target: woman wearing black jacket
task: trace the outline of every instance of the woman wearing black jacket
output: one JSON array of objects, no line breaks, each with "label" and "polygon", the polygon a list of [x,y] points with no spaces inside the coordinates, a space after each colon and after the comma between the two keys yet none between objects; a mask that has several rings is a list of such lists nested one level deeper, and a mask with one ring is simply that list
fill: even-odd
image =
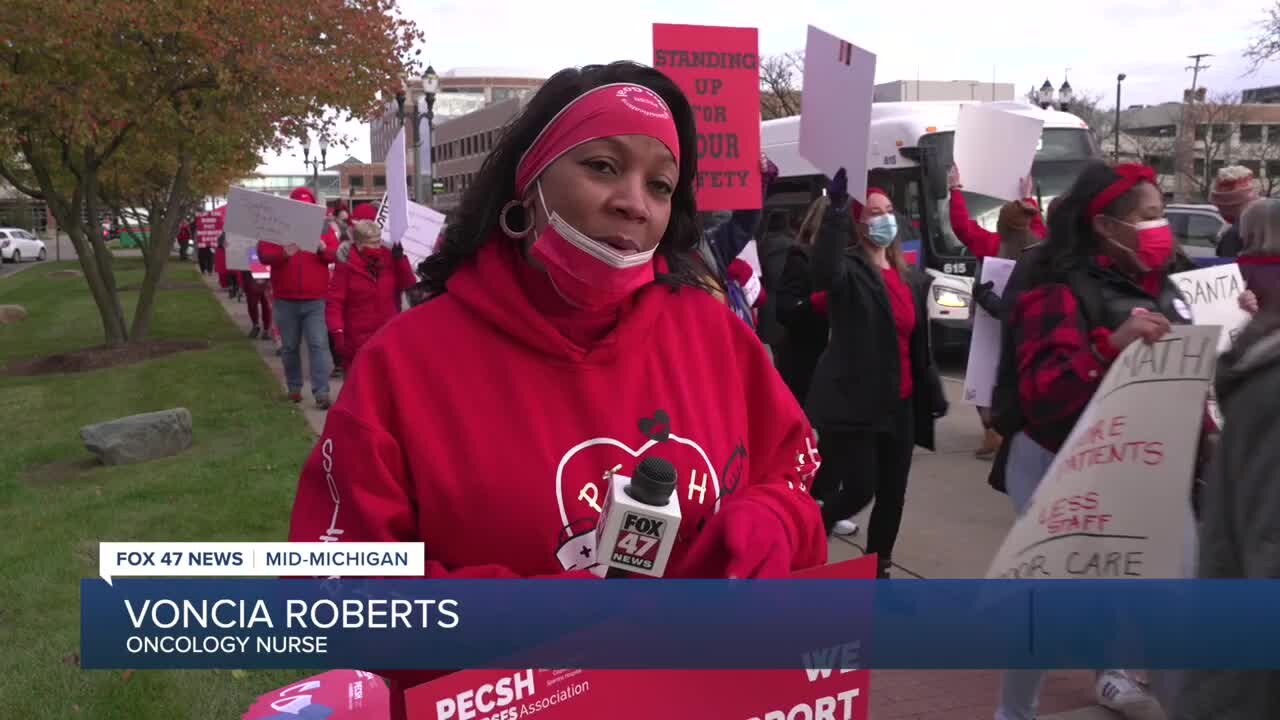
[{"label": "woman wearing black jacket", "polygon": [[816,238],[829,202],[828,198],[820,197],[810,205],[794,242],[787,252],[777,292],[777,319],[786,330],[786,341],[776,351],[775,363],[780,374],[799,402],[803,404],[806,400],[816,364],[828,341],[829,329],[827,318],[827,293],[814,291],[810,258]]},{"label": "woman wearing black jacket", "polygon": [[823,514],[828,532],[837,522],[858,512],[875,498],[868,530],[866,552],[878,555],[879,577],[887,577],[900,525],[914,445],[934,450],[934,421],[948,409],[929,346],[925,293],[929,284],[914,277],[903,260],[892,204],[883,191],[869,190],[866,205],[850,202],[846,173],[841,168],[828,185],[829,204],[812,256],[814,290],[828,292],[829,344],[818,361],[805,408],[819,432],[819,449],[823,462],[815,482],[824,499]]}]

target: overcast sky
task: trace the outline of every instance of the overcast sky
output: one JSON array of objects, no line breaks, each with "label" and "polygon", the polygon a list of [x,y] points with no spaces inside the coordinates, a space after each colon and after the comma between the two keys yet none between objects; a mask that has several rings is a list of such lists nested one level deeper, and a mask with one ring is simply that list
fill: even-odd
[{"label": "overcast sky", "polygon": [[[1015,83],[1019,98],[1048,79],[1057,87],[1067,74],[1074,90],[1103,96],[1105,106],[1114,107],[1115,75],[1126,73],[1121,105],[1150,104],[1177,99],[1190,82],[1188,54],[1213,53],[1199,83],[1212,93],[1280,83],[1280,60],[1250,76],[1241,55],[1272,0],[1074,0],[1070,2],[993,0],[919,0],[903,3],[838,0],[667,0],[617,3],[598,0],[459,0],[401,0],[401,10],[426,33],[421,59],[440,72],[457,67],[494,66],[526,68],[548,74],[563,67],[625,59],[651,63],[651,26],[654,22],[758,27],[762,55],[803,49],[808,23],[843,37],[877,55],[877,82],[908,79],[997,81]],[[347,150],[330,148],[331,164],[349,155],[369,160],[368,128],[355,122],[339,129],[352,141]],[[304,172],[299,150],[265,158],[262,173]]]}]

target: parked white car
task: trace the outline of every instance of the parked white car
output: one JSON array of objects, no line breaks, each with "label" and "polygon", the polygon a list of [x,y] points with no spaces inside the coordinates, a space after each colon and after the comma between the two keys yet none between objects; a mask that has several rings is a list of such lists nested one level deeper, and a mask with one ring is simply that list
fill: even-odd
[{"label": "parked white car", "polygon": [[35,260],[42,261],[46,259],[47,253],[46,247],[44,242],[26,230],[15,228],[0,227],[0,261],[11,262],[18,262]]}]

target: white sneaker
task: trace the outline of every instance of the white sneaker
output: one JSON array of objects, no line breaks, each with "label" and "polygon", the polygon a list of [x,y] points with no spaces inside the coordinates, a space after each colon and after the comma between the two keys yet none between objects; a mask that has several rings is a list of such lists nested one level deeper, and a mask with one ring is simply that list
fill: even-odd
[{"label": "white sneaker", "polygon": [[1095,688],[1096,697],[1099,704],[1120,714],[1127,720],[1166,720],[1166,715],[1158,701],[1141,685],[1123,670],[1108,670],[1099,674]]},{"label": "white sneaker", "polygon": [[836,535],[843,536],[850,536],[856,534],[859,528],[857,524],[850,520],[847,519],[838,521],[834,526],[833,530]]}]

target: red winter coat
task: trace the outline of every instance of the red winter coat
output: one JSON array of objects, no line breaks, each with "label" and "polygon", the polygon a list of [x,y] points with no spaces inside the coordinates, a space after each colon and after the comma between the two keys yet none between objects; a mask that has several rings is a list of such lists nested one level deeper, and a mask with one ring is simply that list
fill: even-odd
[{"label": "red winter coat", "polygon": [[290,258],[281,245],[262,241],[257,246],[259,261],[271,267],[271,283],[275,299],[303,301],[324,299],[327,293],[330,279],[329,264],[337,262],[336,253],[339,243],[335,235],[328,229],[315,245],[323,245],[322,252],[316,253],[316,247],[306,243],[299,243],[299,251]]},{"label": "red winter coat", "polygon": [[[343,367],[349,368],[359,349],[384,325],[400,312],[400,294],[417,282],[406,256],[393,261],[391,249],[380,246],[373,249],[361,249],[350,253],[347,262],[338,264],[330,283],[326,300],[326,320],[329,331],[334,334],[342,333],[341,351],[343,356]],[[379,270],[376,277],[370,268],[371,260],[375,260]]]},{"label": "red winter coat", "polygon": [[226,249],[222,246],[218,246],[215,250],[215,271],[219,279],[220,286],[224,288],[229,287],[229,275],[226,260]]}]

